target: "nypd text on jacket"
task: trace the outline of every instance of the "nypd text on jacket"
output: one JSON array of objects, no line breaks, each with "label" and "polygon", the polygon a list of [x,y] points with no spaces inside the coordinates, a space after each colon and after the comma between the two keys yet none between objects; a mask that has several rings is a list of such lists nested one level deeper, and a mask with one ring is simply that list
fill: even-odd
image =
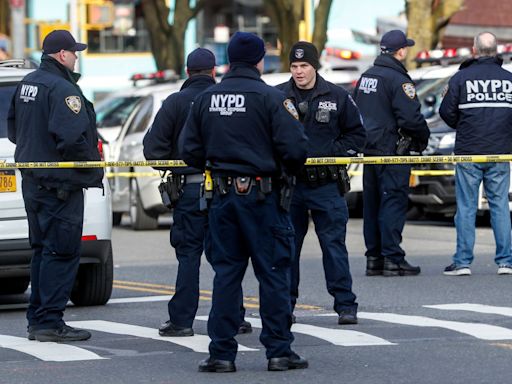
[{"label": "nypd text on jacket", "polygon": [[459,71],[449,81],[448,88],[440,107],[440,114],[444,121],[451,127],[457,129],[455,148],[455,154],[492,154],[511,153],[512,149],[512,73],[501,67],[502,61],[494,57],[484,57],[476,59],[472,59],[462,64]]}]

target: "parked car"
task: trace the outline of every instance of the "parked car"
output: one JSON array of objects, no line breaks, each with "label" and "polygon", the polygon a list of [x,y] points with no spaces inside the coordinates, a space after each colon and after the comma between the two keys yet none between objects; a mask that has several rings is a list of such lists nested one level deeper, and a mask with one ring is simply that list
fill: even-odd
[{"label": "parked car", "polygon": [[[158,188],[161,179],[151,168],[135,166],[133,167],[118,167],[114,170],[117,175],[110,179],[113,196],[114,223],[120,223],[121,215],[125,213],[129,215],[132,228],[138,230],[155,229],[158,225],[158,216],[170,212],[162,203]],[[164,99],[173,92],[179,91],[182,83],[151,86],[131,90],[115,97],[124,97],[129,105],[128,98],[139,98],[134,109],[119,130],[114,142],[109,143],[110,160],[131,161],[144,161],[142,141],[145,134],[150,127]],[[348,86],[359,77],[359,72],[350,70],[346,71],[322,70],[322,75],[328,80],[341,86]],[[352,192],[346,195],[351,207],[360,207],[362,199],[362,179],[359,171],[352,179]],[[274,73],[262,75],[263,80],[273,86],[286,81],[290,78],[290,73]],[[357,170],[361,165],[354,164],[351,169]],[[132,177],[124,177],[127,172],[134,174]],[[105,136],[109,137],[107,132]]]},{"label": "parked car", "polygon": [[[84,190],[85,206],[80,266],[70,300],[76,305],[98,305],[105,304],[111,296],[113,281],[113,258],[111,242],[112,219],[111,204],[111,195],[108,182],[103,178],[103,190],[96,188]],[[28,223],[21,190],[22,175],[18,169],[12,170],[0,169],[0,294],[17,294],[25,292],[30,282],[30,264],[32,253],[29,242]],[[0,162],[13,162],[15,147],[7,138],[7,112],[18,82],[31,70],[1,67],[0,61]]]}]

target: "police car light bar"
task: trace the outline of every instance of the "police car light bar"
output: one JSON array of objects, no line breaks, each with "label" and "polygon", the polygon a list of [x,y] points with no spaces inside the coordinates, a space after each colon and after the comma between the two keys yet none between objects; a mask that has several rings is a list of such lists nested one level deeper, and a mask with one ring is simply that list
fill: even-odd
[{"label": "police car light bar", "polygon": [[151,82],[163,83],[164,82],[176,82],[179,78],[174,70],[160,70],[160,71],[149,73],[137,73],[132,75],[131,79],[135,87],[137,82],[143,80],[147,80]]},{"label": "police car light bar", "polygon": [[360,59],[361,55],[359,52],[354,51],[346,49],[342,49],[331,47],[327,47],[326,46],[325,51],[327,55],[332,56],[346,60],[355,60]]},{"label": "police car light bar", "polygon": [[[445,65],[459,63],[472,56],[472,48],[463,47],[461,48],[452,48],[444,49],[426,50],[420,51],[414,60],[419,64],[428,63]],[[512,43],[507,44],[498,45],[498,53],[505,61],[509,61],[512,54]]]}]

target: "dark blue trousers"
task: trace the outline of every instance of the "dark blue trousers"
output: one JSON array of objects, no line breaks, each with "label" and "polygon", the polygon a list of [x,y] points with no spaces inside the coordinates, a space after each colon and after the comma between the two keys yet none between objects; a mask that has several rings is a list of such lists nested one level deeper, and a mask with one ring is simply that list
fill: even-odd
[{"label": "dark blue trousers", "polygon": [[209,211],[209,225],[211,237],[211,262],[215,272],[212,305],[208,323],[208,331],[211,341],[209,349],[211,358],[234,361],[237,353],[237,343],[235,339],[239,324],[239,300],[242,281],[250,258],[259,283],[260,313],[262,324],[260,340],[266,348],[267,358],[289,356],[292,352],[290,346],[293,340],[291,330],[291,310],[289,290],[290,264],[293,253],[293,229],[288,215],[279,208],[278,194],[274,191],[262,201],[258,201],[256,187],[250,194],[243,196],[237,195],[232,186],[226,195],[215,194]]},{"label": "dark blue trousers", "polygon": [[402,261],[405,256],[405,252],[400,246],[402,239],[402,232],[405,224],[408,205],[409,179],[411,166],[406,164],[400,165],[369,165],[364,167],[363,184],[363,199],[364,237],[367,250],[365,256],[387,258],[396,263]]},{"label": "dark blue trousers", "polygon": [[84,200],[82,190],[70,192],[66,200],[57,199],[57,191],[53,189],[49,190],[42,188],[29,179],[23,179],[22,186],[23,196],[28,219],[30,242],[33,252],[31,264],[31,294],[27,317],[29,326],[35,330],[40,329],[55,329],[64,326],[63,314],[74,284],[79,265],[81,241],[83,222]]},{"label": "dark blue trousers", "polygon": [[[208,228],[208,218],[206,212],[201,212],[199,207],[200,183],[184,184],[183,193],[173,210],[173,225],[171,230],[170,239],[171,244],[174,248],[178,262],[178,271],[175,286],[175,292],[168,304],[169,319],[176,326],[191,328],[198,308],[199,292],[199,282],[201,258],[204,248],[208,262],[210,258],[208,250],[209,235]],[[240,293],[240,307],[238,311],[240,318],[239,325],[244,319],[245,311],[242,293]]]},{"label": "dark blue trousers", "polygon": [[173,224],[170,235],[170,241],[175,250],[178,263],[178,271],[175,286],[175,292],[168,304],[168,309],[170,321],[177,326],[191,328],[197,311],[199,296],[199,279],[200,267],[206,233],[208,228],[208,219],[205,212],[200,212],[199,205],[200,183],[191,183],[184,186],[183,194],[173,210]]},{"label": "dark blue trousers", "polygon": [[340,195],[337,184],[333,182],[315,188],[307,186],[304,182],[299,181],[296,186],[293,198],[290,214],[296,235],[295,242],[295,256],[293,262],[291,280],[291,295],[292,305],[294,309],[299,293],[298,289],[300,278],[300,255],[304,239],[307,233],[309,224],[309,211],[313,220],[322,252],[322,258],[327,289],[334,298],[334,304],[333,308],[338,314],[342,311],[357,311],[356,297],[352,290],[352,282],[347,251],[345,241],[348,218],[348,209],[345,199]]}]

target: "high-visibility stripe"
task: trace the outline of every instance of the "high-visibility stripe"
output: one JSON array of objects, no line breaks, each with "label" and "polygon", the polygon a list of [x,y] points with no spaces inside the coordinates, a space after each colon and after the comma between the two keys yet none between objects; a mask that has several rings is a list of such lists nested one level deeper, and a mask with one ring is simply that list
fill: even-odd
[{"label": "high-visibility stripe", "polygon": [[464,109],[483,108],[512,108],[512,104],[510,103],[497,103],[487,102],[484,102],[480,103],[475,103],[459,104],[458,107],[460,109]]}]

